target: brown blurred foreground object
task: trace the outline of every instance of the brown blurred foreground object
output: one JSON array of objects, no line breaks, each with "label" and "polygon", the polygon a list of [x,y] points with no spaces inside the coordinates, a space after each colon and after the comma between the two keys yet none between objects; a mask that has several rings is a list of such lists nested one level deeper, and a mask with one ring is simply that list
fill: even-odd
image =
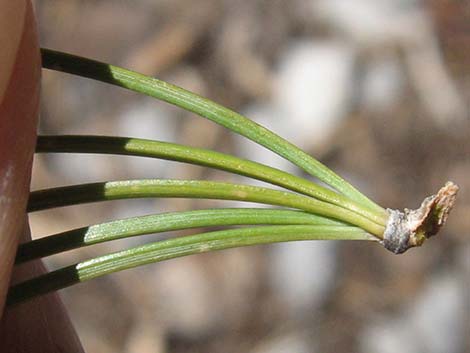
[{"label": "brown blurred foreground object", "polygon": [[13,259],[22,233],[23,241],[31,238],[25,212],[31,174],[31,166],[36,136],[36,129],[38,110],[40,74],[40,60],[35,21],[32,7],[29,1],[0,1],[0,45],[3,50],[0,54],[2,73],[0,85],[0,321],[0,353],[17,352],[73,352],[82,352],[81,346],[64,308],[58,296],[53,294],[10,309],[3,310],[4,300],[10,281],[15,282],[27,277],[40,274],[46,271],[41,261],[18,268],[11,274]]},{"label": "brown blurred foreground object", "polygon": [[[37,41],[36,27],[30,5],[25,7],[26,2],[20,1],[11,3],[6,1],[0,1],[0,13],[5,14],[9,18],[17,19],[14,25],[10,20],[1,21],[2,40],[6,43],[17,38],[18,44],[6,46],[6,50],[13,51],[13,53],[1,55],[2,65],[6,60],[5,68],[11,73],[2,77],[4,90],[0,102],[0,221],[0,312],[2,311],[5,295],[8,285],[13,260],[25,217],[25,210],[29,189],[32,159],[35,142],[39,95],[40,63]],[[23,23],[20,18],[24,18],[25,27],[19,27],[16,22]]]}]

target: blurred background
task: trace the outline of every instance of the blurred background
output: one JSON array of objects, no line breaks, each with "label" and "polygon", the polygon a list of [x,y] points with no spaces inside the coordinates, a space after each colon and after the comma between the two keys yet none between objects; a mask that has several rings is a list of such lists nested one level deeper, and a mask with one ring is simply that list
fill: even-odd
[{"label": "blurred background", "polygon": [[[401,256],[392,255],[376,244],[353,242],[304,242],[238,249],[178,259],[112,275],[61,291],[87,352],[163,353],[196,352],[300,353],[319,352],[409,353],[470,352],[470,135],[469,112],[470,90],[470,6],[467,1],[451,0],[242,0],[205,0],[65,1],[43,0],[35,3],[42,46],[117,64],[177,84],[247,115],[311,153],[386,208],[415,208],[449,179],[461,186],[456,207],[440,236]],[[213,149],[242,156],[303,175],[289,163],[205,119],[160,102],[107,85],[64,74],[44,71],[40,130],[41,134],[92,134],[143,137]],[[72,155],[36,155],[32,189],[87,182],[134,178],[182,178],[250,182],[223,172],[170,162],[130,157]],[[227,202],[175,200],[124,201],[72,207],[30,215],[34,237],[115,219],[160,212],[232,205]],[[51,269],[162,237],[154,235],[76,251],[47,259]]]}]

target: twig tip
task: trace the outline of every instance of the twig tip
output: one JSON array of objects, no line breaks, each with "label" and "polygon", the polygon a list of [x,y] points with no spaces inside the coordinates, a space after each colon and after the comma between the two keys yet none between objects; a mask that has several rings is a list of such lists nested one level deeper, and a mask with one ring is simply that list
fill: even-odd
[{"label": "twig tip", "polygon": [[455,202],[459,188],[455,183],[448,181],[437,193],[424,199],[420,207],[415,210],[404,209],[403,211],[387,209],[390,215],[384,234],[383,243],[384,247],[396,254],[402,253],[412,247],[421,246],[426,239],[438,233],[440,229],[444,225]]}]

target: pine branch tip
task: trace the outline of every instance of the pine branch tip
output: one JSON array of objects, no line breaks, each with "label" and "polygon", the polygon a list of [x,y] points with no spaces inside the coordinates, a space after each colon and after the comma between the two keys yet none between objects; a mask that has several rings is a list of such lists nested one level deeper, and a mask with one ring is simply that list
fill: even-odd
[{"label": "pine branch tip", "polygon": [[404,209],[404,211],[387,209],[390,215],[384,234],[382,243],[385,248],[396,254],[400,254],[413,247],[421,246],[425,240],[437,234],[446,222],[449,214],[454,205],[459,188],[455,183],[448,181],[437,193],[424,199],[420,207],[414,210]]}]

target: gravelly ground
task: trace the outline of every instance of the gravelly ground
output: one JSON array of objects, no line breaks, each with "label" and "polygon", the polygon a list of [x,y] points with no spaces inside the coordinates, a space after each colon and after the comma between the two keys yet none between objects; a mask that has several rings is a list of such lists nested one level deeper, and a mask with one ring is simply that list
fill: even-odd
[{"label": "gravelly ground", "polygon": [[[425,1],[426,9],[414,1],[373,0],[335,1],[232,1],[214,0],[132,1],[46,1],[36,2],[42,45],[122,65],[173,82],[245,113],[298,144],[357,185],[381,205],[394,208],[413,207],[449,179],[461,185],[458,203],[444,231],[436,238],[402,256],[390,255],[377,245],[362,243],[306,243],[248,248],[184,258],[110,276],[62,291],[85,348],[90,352],[242,352],[265,353],[290,352],[460,352],[469,351],[470,165],[469,117],[470,63],[470,7],[462,1]],[[44,72],[41,129],[44,134],[74,133],[107,134],[156,138],[248,156],[269,164],[292,168],[211,123],[164,104],[100,84],[61,74]],[[101,180],[146,177],[197,178],[237,180],[227,174],[173,163],[112,157],[68,156],[38,157],[35,162],[33,188]],[[167,210],[201,208],[221,203],[177,200],[155,202],[146,200],[71,208],[32,215],[33,232],[38,236],[107,220]],[[72,253],[49,260],[53,268],[140,242],[129,240]]]}]

